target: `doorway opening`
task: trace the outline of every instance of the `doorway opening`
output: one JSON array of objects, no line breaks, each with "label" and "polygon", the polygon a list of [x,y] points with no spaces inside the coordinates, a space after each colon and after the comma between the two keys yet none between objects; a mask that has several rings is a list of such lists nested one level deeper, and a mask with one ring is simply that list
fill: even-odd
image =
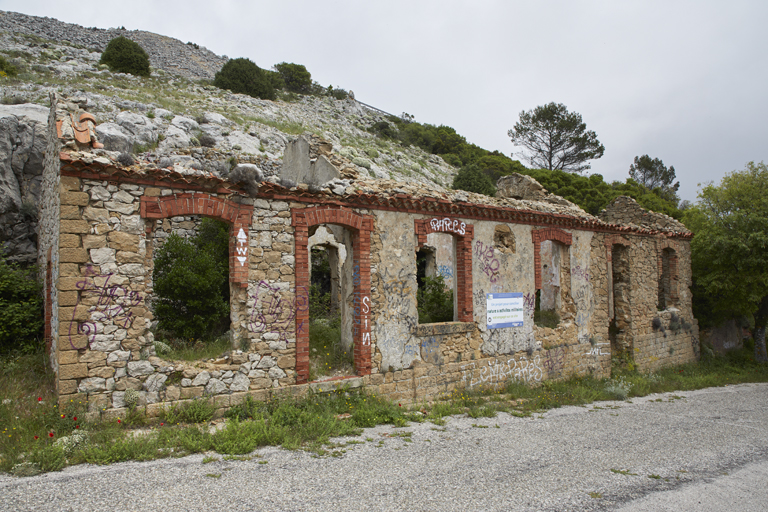
[{"label": "doorway opening", "polygon": [[310,358],[309,381],[355,374],[352,329],[352,305],[355,274],[352,267],[351,236],[345,228],[333,225],[319,225],[309,239],[310,265],[309,320],[309,352]]}]

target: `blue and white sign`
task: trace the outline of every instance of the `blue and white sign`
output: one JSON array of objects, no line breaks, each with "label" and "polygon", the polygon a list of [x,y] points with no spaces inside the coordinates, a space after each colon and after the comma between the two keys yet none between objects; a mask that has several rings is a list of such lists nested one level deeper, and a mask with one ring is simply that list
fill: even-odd
[{"label": "blue and white sign", "polygon": [[524,318],[523,307],[523,293],[490,293],[486,294],[487,300],[487,329],[493,329],[511,327],[522,327]]}]

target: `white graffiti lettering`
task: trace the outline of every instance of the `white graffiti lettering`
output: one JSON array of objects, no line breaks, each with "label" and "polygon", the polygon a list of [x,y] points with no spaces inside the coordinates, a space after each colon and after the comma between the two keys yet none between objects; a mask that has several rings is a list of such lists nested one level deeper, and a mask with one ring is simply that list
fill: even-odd
[{"label": "white graffiti lettering", "polygon": [[517,360],[513,358],[508,359],[506,362],[494,359],[485,365],[477,366],[477,362],[462,366],[462,380],[465,384],[465,386],[470,388],[478,385],[493,385],[501,383],[511,378],[528,383],[533,382],[540,382],[543,376],[543,372],[540,366],[540,358],[537,354],[531,361],[524,356]]},{"label": "white graffiti lettering", "polygon": [[453,232],[462,235],[464,235],[466,231],[466,224],[456,219],[445,218],[441,219],[434,218],[430,220],[430,226],[434,231],[449,232]]}]

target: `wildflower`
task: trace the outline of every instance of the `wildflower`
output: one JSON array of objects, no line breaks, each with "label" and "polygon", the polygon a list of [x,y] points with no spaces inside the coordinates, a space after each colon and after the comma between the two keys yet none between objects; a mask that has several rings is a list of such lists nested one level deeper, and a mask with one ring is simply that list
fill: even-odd
[{"label": "wildflower", "polygon": [[63,415],[62,413],[61,418],[64,419],[65,417],[64,413]]},{"label": "wildflower", "polygon": [[79,425],[76,425],[75,428],[78,429],[79,429]]},{"label": "wildflower", "polygon": [[118,417],[117,422],[119,425],[121,422],[121,421]]},{"label": "wildflower", "polygon": [[39,436],[35,435],[34,438],[35,440],[39,439]]},{"label": "wildflower", "polygon": [[49,432],[49,437],[52,437],[50,438],[54,437],[54,433],[53,432]]},{"label": "wildflower", "polygon": [[77,417],[75,416],[71,419],[73,419],[73,421],[77,421]]},{"label": "wildflower", "polygon": [[42,401],[42,397],[39,397],[38,396],[37,401],[40,402]]},{"label": "wildflower", "polygon": [[160,426],[163,426],[165,424],[162,422],[161,421]]}]

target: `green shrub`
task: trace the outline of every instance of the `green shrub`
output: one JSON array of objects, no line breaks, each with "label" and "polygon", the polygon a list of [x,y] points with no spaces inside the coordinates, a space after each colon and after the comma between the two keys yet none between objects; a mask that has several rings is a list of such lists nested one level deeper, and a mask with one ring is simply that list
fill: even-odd
[{"label": "green shrub", "polygon": [[443,276],[439,275],[434,277],[423,277],[423,285],[419,287],[417,294],[417,306],[419,319],[419,323],[429,323],[453,321],[454,306],[453,302],[453,291],[446,288]]},{"label": "green shrub", "polygon": [[99,62],[101,64],[105,64],[114,72],[128,73],[134,75],[148,77],[150,74],[150,66],[149,57],[139,44],[123,36],[120,36],[111,40],[103,53]]},{"label": "green shrub", "polygon": [[38,347],[43,333],[43,304],[40,285],[37,281],[34,268],[25,269],[14,263],[7,262],[4,256],[0,252],[0,352],[9,352],[13,350],[19,350],[23,352],[32,352]]},{"label": "green shrub", "polygon": [[312,85],[311,75],[304,65],[282,62],[273,66],[275,70],[280,76],[287,90],[291,92],[299,93],[308,94]]},{"label": "green shrub", "polygon": [[154,314],[158,321],[158,330],[167,331],[170,335],[187,339],[198,339],[211,340],[226,332],[229,326],[228,247],[228,227],[226,223],[206,218],[201,224],[197,235],[186,241],[174,233],[169,236],[165,243],[157,252],[153,276],[155,297],[154,302]]},{"label": "green shrub", "polygon": [[9,78],[15,77],[18,73],[18,69],[9,62],[2,56],[0,56],[0,77],[11,77]]},{"label": "green shrub", "polygon": [[265,99],[275,99],[275,90],[270,76],[249,59],[245,58],[238,58],[227,61],[220,71],[216,73],[213,84],[217,87],[222,89],[226,89],[236,93],[246,94],[253,97]]},{"label": "green shrub", "polygon": [[453,184],[453,188],[457,190],[462,190],[492,196],[496,193],[496,188],[487,175],[480,170],[477,164],[473,163],[465,166],[460,169],[454,178]]}]

